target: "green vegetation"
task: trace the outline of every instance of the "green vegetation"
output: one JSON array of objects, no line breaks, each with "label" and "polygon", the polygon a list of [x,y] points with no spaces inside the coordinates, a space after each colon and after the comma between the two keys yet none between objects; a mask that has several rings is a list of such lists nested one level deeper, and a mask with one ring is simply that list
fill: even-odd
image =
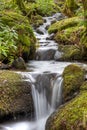
[{"label": "green vegetation", "polygon": [[64,69],[63,76],[63,100],[65,101],[70,100],[73,96],[75,92],[79,91],[80,87],[84,80],[84,72],[78,65],[72,64],[68,66]]},{"label": "green vegetation", "polygon": [[[0,11],[0,32],[1,30],[0,35],[0,61],[8,63],[10,62],[12,63],[14,59],[20,56],[23,56],[24,53],[27,53],[28,60],[30,56],[30,58],[33,58],[35,50],[35,47],[36,39],[34,35],[33,31],[29,23],[29,21],[27,17],[23,15],[16,5],[13,4],[11,0],[8,0],[6,3],[2,1],[2,7],[1,5],[2,9]],[[10,7],[9,5],[10,3]],[[14,9],[13,7],[14,5]]]},{"label": "green vegetation", "polygon": [[[0,0],[0,68],[3,63],[8,64],[12,64],[14,60],[19,57],[23,57],[25,61],[33,58],[35,54],[37,40],[36,39],[33,30],[31,26],[37,27],[45,22],[43,19],[43,16],[48,16],[54,13],[58,12],[62,12],[67,17],[62,20],[58,21],[50,26],[48,30],[49,34],[54,33],[54,39],[59,45],[59,51],[63,52],[61,60],[65,60],[69,61],[74,60],[87,60],[87,0],[32,0]],[[63,102],[67,104],[65,104],[57,111],[53,115],[53,117],[49,118],[47,122],[49,126],[46,126],[46,130],[86,130],[87,128],[87,83],[84,79],[84,75],[85,73],[83,69],[77,65],[71,64],[64,69],[63,76]],[[30,86],[24,84],[20,75],[11,71],[0,71],[0,120],[4,115],[8,115],[11,113],[20,112],[22,107],[22,110],[26,112],[25,105],[28,106],[28,111],[32,106],[32,101],[30,95]],[[26,100],[30,98],[30,104],[25,104]],[[28,93],[29,98],[23,98]]]},{"label": "green vegetation", "polygon": [[64,10],[63,10],[66,15],[70,16],[74,16],[75,12],[78,8],[78,6],[75,0],[66,0],[65,3]]},{"label": "green vegetation", "polygon": [[82,92],[78,95],[80,96],[78,96],[68,103],[62,108],[56,112],[55,113],[53,119],[51,119],[51,123],[48,119],[48,123],[52,124],[48,126],[46,130],[86,130],[87,126],[87,117],[86,119],[87,113],[87,101],[86,103],[87,97],[87,92],[85,91]]},{"label": "green vegetation", "polygon": [[20,56],[23,57],[26,61],[26,58],[24,57],[25,53],[27,55],[27,60],[29,59],[33,59],[35,52],[36,46],[35,48],[36,39],[33,32],[32,28],[30,24],[35,25],[33,26],[38,26],[43,23],[43,21],[42,16],[51,15],[51,14],[56,12],[60,10],[59,9],[56,5],[53,0],[43,0],[45,1],[39,0],[35,1],[13,0],[1,0],[0,3],[1,6],[0,11],[0,61],[6,63],[12,63],[14,59]]}]

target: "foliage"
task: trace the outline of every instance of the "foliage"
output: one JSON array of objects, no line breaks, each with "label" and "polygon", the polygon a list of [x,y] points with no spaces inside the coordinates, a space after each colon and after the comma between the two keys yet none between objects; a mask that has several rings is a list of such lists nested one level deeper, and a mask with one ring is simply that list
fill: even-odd
[{"label": "foliage", "polygon": [[38,0],[36,1],[40,10],[43,14],[51,14],[54,3],[54,1],[52,0]]},{"label": "foliage", "polygon": [[[30,25],[27,17],[22,15],[22,12],[18,9],[17,5],[16,5],[11,1],[13,0],[8,0],[7,3],[2,1],[2,2],[4,6],[0,6],[3,7],[0,12],[0,23],[1,25],[0,32],[1,30],[0,34],[0,38],[1,36],[0,41],[1,39],[0,44],[0,60],[3,61],[11,62],[18,56],[22,56],[26,51],[27,55],[27,58],[30,54],[31,55],[33,56],[35,51],[35,45],[36,39],[34,35],[33,31]],[[8,3],[13,6],[10,6],[8,9]],[[33,51],[31,50],[31,46],[33,50],[34,49]],[[34,52],[31,54],[29,53]],[[14,8],[11,7],[14,6]]]},{"label": "foliage", "polygon": [[12,60],[9,62],[13,62],[12,61],[14,57],[16,49],[17,51],[16,40],[18,40],[18,35],[16,31],[12,28],[12,29],[8,26],[3,25],[5,24],[0,23],[0,60],[3,60],[8,57],[9,59],[7,60]]}]

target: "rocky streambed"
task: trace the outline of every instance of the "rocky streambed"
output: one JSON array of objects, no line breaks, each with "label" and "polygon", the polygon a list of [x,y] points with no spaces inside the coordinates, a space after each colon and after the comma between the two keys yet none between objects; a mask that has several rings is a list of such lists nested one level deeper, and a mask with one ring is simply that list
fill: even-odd
[{"label": "rocky streambed", "polygon": [[[47,29],[50,24],[63,18],[65,17],[60,13],[58,13],[54,15],[49,17],[44,17],[44,24],[34,30],[36,37],[37,38],[39,42],[38,47],[36,51],[35,58],[35,60],[29,61],[27,64],[27,71],[25,72],[19,72],[1,71],[0,74],[1,78],[0,79],[1,80],[0,87],[1,95],[0,104],[0,123],[3,119],[4,121],[7,117],[7,123],[1,123],[1,129],[6,130],[20,130],[18,129],[25,130],[45,130],[45,126],[47,130],[72,130],[77,129],[76,125],[81,125],[83,118],[83,114],[85,116],[82,111],[86,112],[86,104],[85,99],[83,102],[83,98],[86,99],[86,95],[87,85],[85,76],[85,72],[84,68],[86,68],[85,64],[69,62],[60,61],[62,56],[62,52],[58,51],[58,43],[55,42],[52,38],[54,34],[49,35]],[[8,119],[13,119],[16,121],[8,121]],[[21,117],[24,120],[20,121]],[[62,104],[66,103],[64,106]],[[80,126],[83,127],[83,124]],[[71,101],[69,100],[74,99]],[[19,121],[16,120],[19,119]],[[62,106],[60,107],[61,104]]]}]

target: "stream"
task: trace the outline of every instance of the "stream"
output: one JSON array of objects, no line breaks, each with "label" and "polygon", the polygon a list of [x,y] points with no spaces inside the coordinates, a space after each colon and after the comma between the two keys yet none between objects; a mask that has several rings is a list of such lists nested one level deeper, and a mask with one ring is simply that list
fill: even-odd
[{"label": "stream", "polygon": [[47,31],[48,26],[54,21],[60,20],[62,18],[62,14],[61,13],[57,13],[52,16],[48,17],[43,17],[44,21],[45,21],[43,25],[34,30],[36,37],[40,43],[39,47],[36,51],[36,55],[35,60],[29,61],[27,64],[27,72],[19,72],[23,77],[24,80],[26,80],[31,83],[32,93],[33,100],[34,104],[35,112],[35,116],[33,121],[28,121],[10,122],[3,124],[0,127],[1,127],[0,130],[45,130],[45,124],[47,119],[62,103],[62,80],[63,82],[62,76],[61,76],[64,69],[67,65],[72,64],[69,62],[61,62],[57,60],[61,58],[62,52],[61,54],[58,50],[58,45],[55,41],[51,39],[53,34],[49,35]]}]

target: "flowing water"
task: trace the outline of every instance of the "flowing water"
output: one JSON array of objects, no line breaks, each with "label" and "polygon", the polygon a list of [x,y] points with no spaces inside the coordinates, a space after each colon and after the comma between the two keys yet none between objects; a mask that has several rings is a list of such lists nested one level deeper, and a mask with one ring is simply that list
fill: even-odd
[{"label": "flowing water", "polygon": [[0,126],[0,130],[45,130],[45,124],[47,119],[51,113],[55,111],[56,107],[57,109],[60,104],[61,106],[62,100],[62,80],[63,82],[62,76],[61,76],[64,69],[67,65],[72,64],[68,62],[63,62],[55,61],[55,58],[57,54],[57,59],[61,59],[60,58],[62,54],[59,52],[58,51],[58,47],[56,42],[52,40],[51,39],[52,35],[49,35],[46,29],[53,21],[58,20],[62,18],[62,16],[59,12],[51,17],[45,17],[43,18],[45,22],[44,24],[39,27],[35,30],[35,34],[40,43],[40,47],[37,49],[36,54],[36,59],[32,61],[29,61],[28,65],[27,63],[27,72],[20,72],[24,79],[31,83],[32,93],[33,100],[34,104],[35,112],[35,116],[34,121],[27,121],[13,122],[9,122]]}]

